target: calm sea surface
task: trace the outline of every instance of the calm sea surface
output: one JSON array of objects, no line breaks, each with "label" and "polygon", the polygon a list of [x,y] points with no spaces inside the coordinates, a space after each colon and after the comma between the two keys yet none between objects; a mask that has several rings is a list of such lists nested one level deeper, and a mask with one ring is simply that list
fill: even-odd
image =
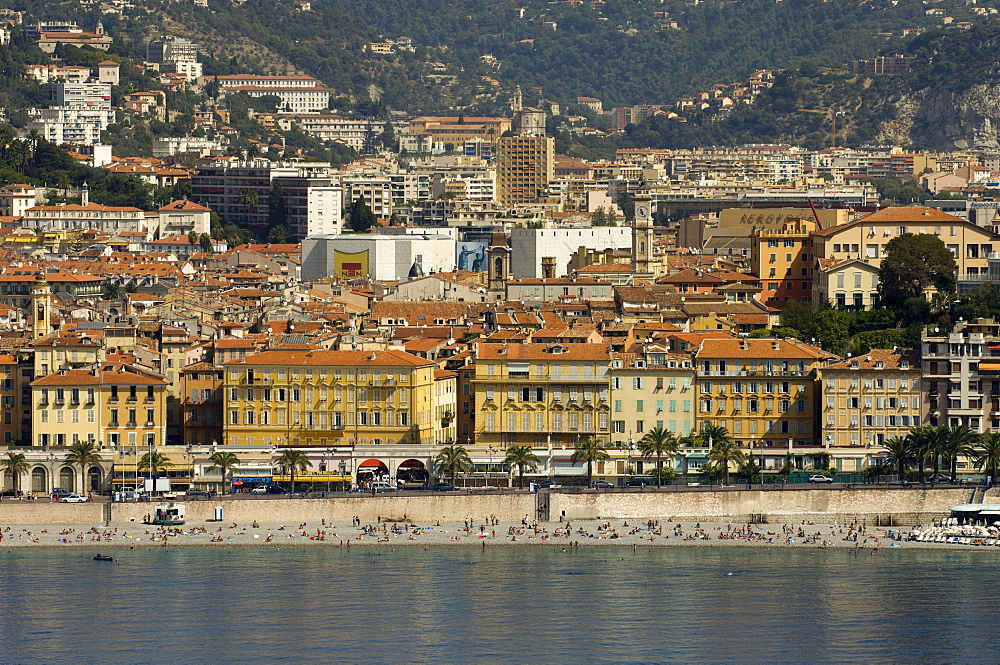
[{"label": "calm sea surface", "polygon": [[122,566],[92,561],[80,551],[17,551],[0,554],[0,663],[155,663],[660,662],[997,662],[998,552],[887,552],[875,557],[836,552],[676,549],[639,550],[594,547],[568,553],[541,547],[499,547],[483,552],[471,547],[382,550],[295,549],[262,551],[180,550],[120,553]]}]

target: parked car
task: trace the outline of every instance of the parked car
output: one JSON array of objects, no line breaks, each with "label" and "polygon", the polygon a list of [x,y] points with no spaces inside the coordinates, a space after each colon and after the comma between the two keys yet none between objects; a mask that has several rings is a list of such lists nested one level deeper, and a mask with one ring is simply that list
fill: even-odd
[{"label": "parked car", "polygon": [[372,492],[377,493],[395,492],[399,489],[390,483],[383,481],[375,481],[370,484],[368,489]]},{"label": "parked car", "polygon": [[286,494],[285,490],[279,486],[273,485],[266,485],[251,489],[251,494]]},{"label": "parked car", "polygon": [[449,491],[456,491],[459,489],[448,483],[441,482],[434,485],[430,488],[433,491],[438,491],[442,492]]},{"label": "parked car", "polygon": [[603,490],[607,490],[614,489],[615,485],[605,480],[597,480],[592,482],[592,489]]},{"label": "parked car", "polygon": [[185,492],[185,496],[190,497],[210,497],[210,492],[206,490],[200,489],[190,489]]},{"label": "parked car", "polygon": [[654,485],[653,479],[648,477],[637,477],[639,476],[630,478],[626,484],[626,487],[637,487],[642,488]]},{"label": "parked car", "polygon": [[536,483],[536,487],[540,489],[543,488],[554,489],[562,487],[558,484],[551,480],[541,480]]},{"label": "parked car", "polygon": [[87,497],[83,495],[75,494],[69,494],[71,495],[61,497],[61,502],[70,503],[80,503],[87,502]]},{"label": "parked car", "polygon": [[952,477],[942,474],[931,474],[928,478],[928,482],[942,483],[949,484],[953,483],[954,481]]},{"label": "parked car", "polygon": [[904,480],[892,480],[887,483],[888,486],[898,486],[906,488],[912,487],[912,483],[908,481]]},{"label": "parked car", "polygon": [[815,484],[825,483],[829,484],[834,482],[832,478],[824,475],[817,474],[809,476],[808,481],[811,483],[817,483]]}]

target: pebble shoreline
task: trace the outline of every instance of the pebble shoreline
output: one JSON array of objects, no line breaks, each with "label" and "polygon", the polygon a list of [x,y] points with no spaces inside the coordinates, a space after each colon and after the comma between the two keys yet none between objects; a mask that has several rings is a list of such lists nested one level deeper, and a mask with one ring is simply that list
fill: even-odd
[{"label": "pebble shoreline", "polygon": [[[837,549],[871,553],[899,549],[981,549],[971,545],[906,541],[909,531],[871,527],[861,524],[815,523],[746,525],[741,523],[614,520],[594,520],[528,525],[483,519],[466,522],[434,523],[393,522],[353,524],[349,522],[235,524],[210,522],[169,527],[132,523],[94,526],[4,525],[0,549],[46,548],[85,549],[95,553],[136,549],[190,547],[256,548],[305,547],[421,547],[551,546],[563,549],[600,546],[621,547],[731,547],[785,549]],[[902,542],[890,537],[889,531],[902,532]]]}]

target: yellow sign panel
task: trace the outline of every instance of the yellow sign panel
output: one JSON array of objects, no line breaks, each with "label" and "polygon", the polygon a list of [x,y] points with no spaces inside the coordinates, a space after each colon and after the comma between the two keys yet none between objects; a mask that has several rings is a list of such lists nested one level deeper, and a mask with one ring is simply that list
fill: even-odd
[{"label": "yellow sign panel", "polygon": [[365,250],[353,253],[349,253],[335,250],[334,255],[334,275],[342,279],[365,278],[369,273],[369,250]]}]

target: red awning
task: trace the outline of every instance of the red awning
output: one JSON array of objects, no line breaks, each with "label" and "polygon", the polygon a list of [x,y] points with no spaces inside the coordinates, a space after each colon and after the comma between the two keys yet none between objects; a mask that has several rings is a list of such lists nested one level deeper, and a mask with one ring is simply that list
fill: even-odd
[{"label": "red awning", "polygon": [[383,468],[387,468],[387,465],[381,461],[377,459],[369,459],[359,465],[359,469],[362,468],[368,467]]}]

